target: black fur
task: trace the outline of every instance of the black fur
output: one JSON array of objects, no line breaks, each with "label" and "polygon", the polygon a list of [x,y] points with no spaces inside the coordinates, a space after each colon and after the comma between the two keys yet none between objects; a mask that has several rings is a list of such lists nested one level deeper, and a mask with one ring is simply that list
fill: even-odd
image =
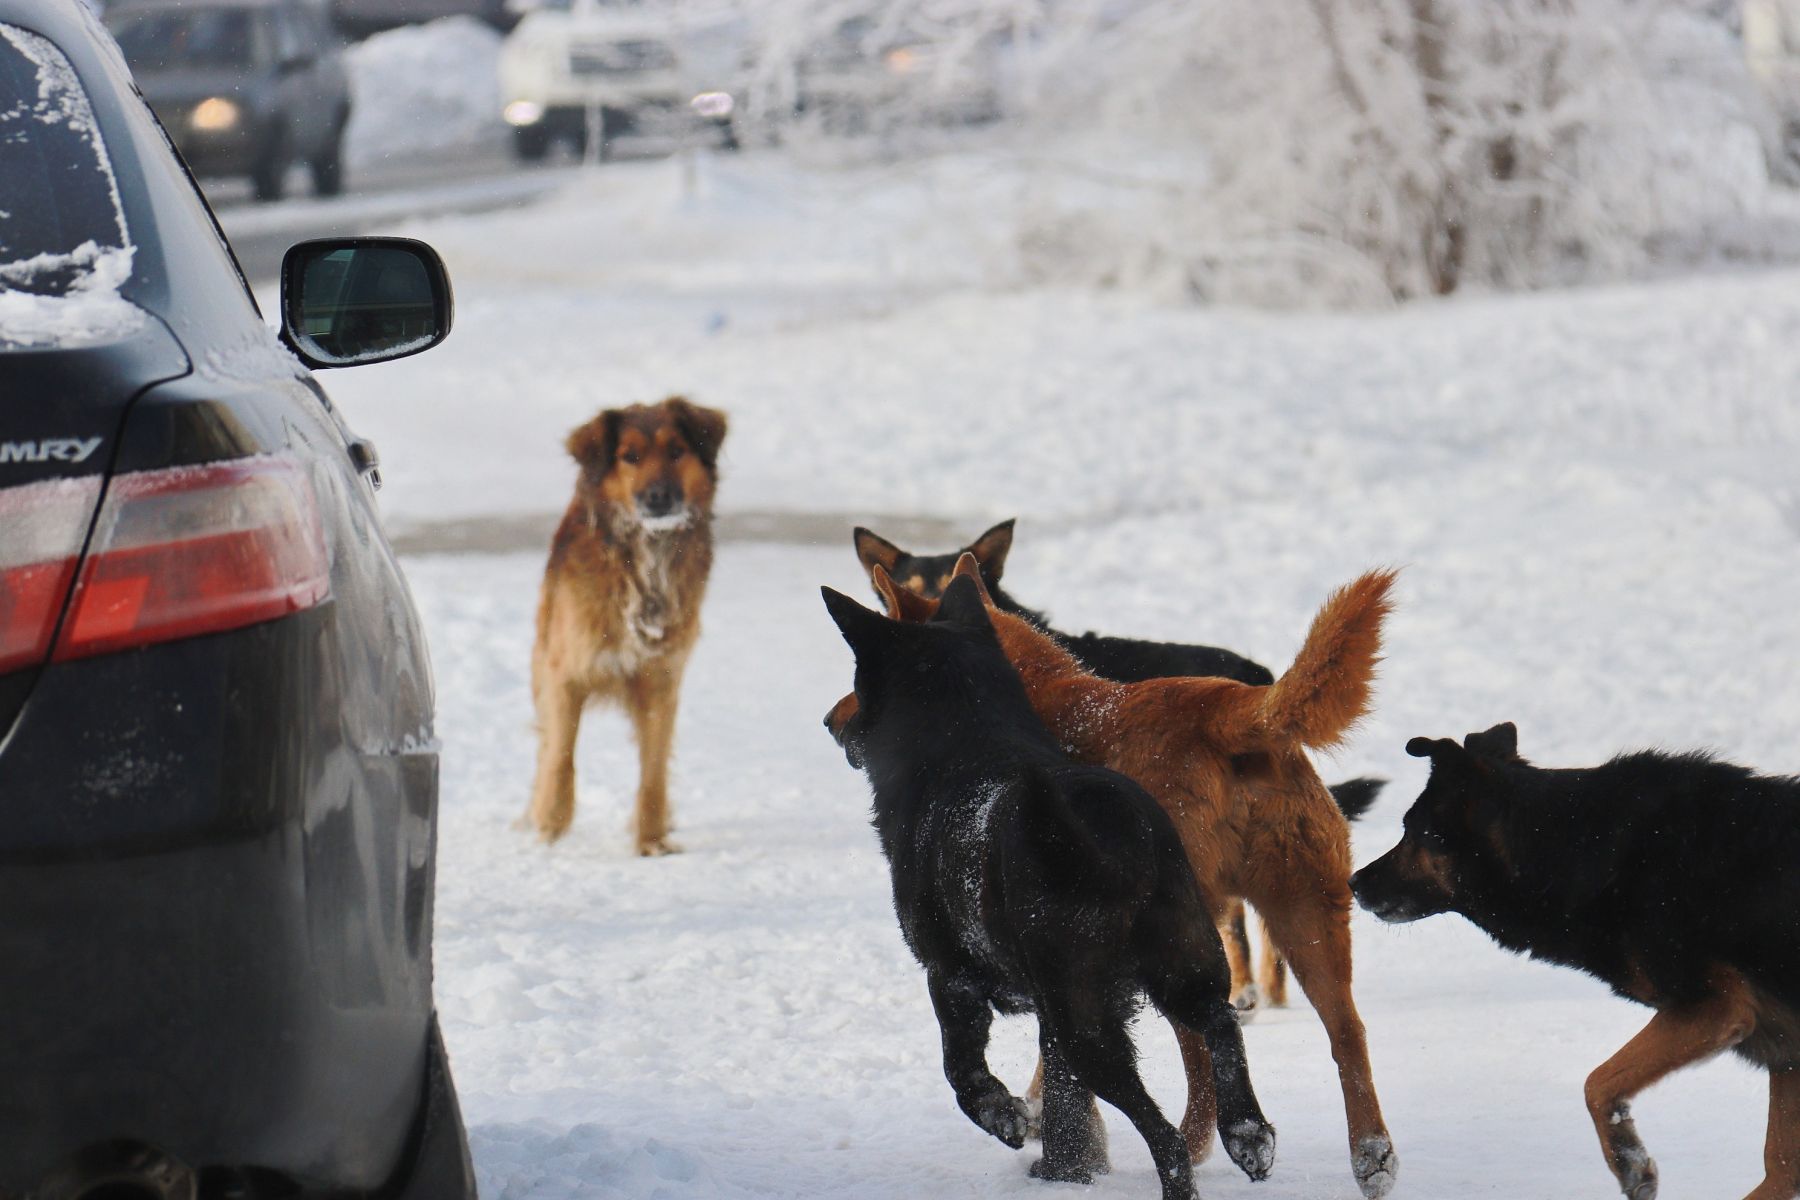
[{"label": "black fur", "polygon": [[1371,808],[1388,781],[1378,777],[1358,777],[1332,785],[1328,789],[1340,810],[1348,821],[1356,822]]},{"label": "black fur", "polygon": [[[968,546],[945,555],[914,555],[860,526],[852,534],[861,559],[880,558],[892,578],[906,586],[917,580],[919,594],[938,599],[963,552],[976,552],[982,581],[999,609],[1026,618],[1071,653],[1094,675],[1118,682],[1138,682],[1158,678],[1212,676],[1229,678],[1253,686],[1268,686],[1276,678],[1268,668],[1227,649],[1202,645],[1151,641],[1086,632],[1075,636],[1052,628],[1046,613],[1026,607],[1006,592],[999,582],[1011,543],[1013,519],[994,526]],[[1328,787],[1347,819],[1354,821],[1369,810],[1387,781],[1376,777],[1362,777]]]},{"label": "black fur", "polygon": [[[1359,903],[1387,921],[1409,921],[1440,912],[1460,912],[1508,949],[1594,974],[1620,995],[1661,1009],[1698,1000],[1709,992],[1709,977],[1719,966],[1733,968],[1774,1001],[1800,1012],[1800,779],[1763,776],[1706,755],[1643,751],[1586,769],[1541,769],[1518,757],[1515,727],[1505,723],[1464,740],[1413,738],[1406,750],[1433,763],[1427,787],[1407,814],[1402,843],[1355,875],[1351,886]],[[1800,1066],[1800,1049],[1771,1030],[1741,1043],[1738,1053],[1765,1066]],[[1420,865],[1421,850],[1435,857],[1434,879]]]},{"label": "black fur", "polygon": [[948,587],[937,620],[923,625],[891,621],[826,588],[826,605],[855,653],[858,710],[843,739],[873,785],[873,821],[891,872],[895,908],[906,943],[923,966],[942,1033],[944,1068],[962,1110],[979,1127],[1016,1149],[1025,1138],[1026,1110],[991,1073],[984,1059],[992,1013],[1037,1012],[1045,1067],[1044,1155],[1032,1173],[1049,1179],[1084,1180],[1105,1156],[1101,1131],[1089,1122],[1090,1093],[1124,1111],[1150,1146],[1166,1200],[1187,1200],[1195,1194],[1186,1144],[1142,1086],[1127,1027],[1141,995],[1204,1036],[1213,1055],[1222,1135],[1229,1156],[1253,1178],[1263,1178],[1272,1164],[1274,1138],[1252,1091],[1223,950],[1172,823],[1142,789],[1114,771],[1071,763],[1035,714],[970,581]]}]

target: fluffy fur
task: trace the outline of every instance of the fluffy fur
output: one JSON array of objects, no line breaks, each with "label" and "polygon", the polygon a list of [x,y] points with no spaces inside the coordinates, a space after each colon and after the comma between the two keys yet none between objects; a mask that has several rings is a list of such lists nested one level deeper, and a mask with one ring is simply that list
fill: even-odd
[{"label": "fluffy fur", "polygon": [[726,414],[674,397],[659,403],[605,411],[570,434],[565,446],[581,467],[576,490],[554,537],[541,590],[532,663],[532,688],[540,740],[535,781],[525,823],[551,842],[568,830],[575,810],[574,752],[582,710],[593,701],[623,704],[634,728],[641,763],[633,830],[638,854],[671,853],[667,774],[682,674],[700,631],[699,614],[712,560],[711,508],[717,480],[717,457],[727,429]]},{"label": "fluffy fur", "polygon": [[[1379,1109],[1362,1026],[1352,998],[1349,922],[1351,859],[1347,823],[1311,766],[1303,748],[1335,744],[1367,710],[1393,572],[1370,572],[1328,598],[1292,668],[1271,685],[1256,688],[1223,678],[1160,679],[1125,685],[1087,674],[1073,656],[1028,621],[1000,611],[983,591],[1001,646],[1019,673],[1032,707],[1076,760],[1111,767],[1138,782],[1169,813],[1215,919],[1224,916],[1228,897],[1246,898],[1257,907],[1325,1024],[1343,1085],[1353,1171],[1366,1197],[1384,1196],[1395,1181],[1399,1164]],[[1210,1151],[1213,1123],[1206,1088],[1208,1070],[1203,1048],[1191,1034],[1176,1027],[1188,1075],[1189,1105],[1182,1126],[1196,1160]],[[877,584],[900,617],[927,617],[932,601],[906,596],[878,571]],[[954,573],[981,589],[974,558],[964,557]]]},{"label": "fluffy fur", "polygon": [[[1140,640],[1088,632],[1076,636],[1051,628],[1047,616],[1016,601],[1000,585],[1013,540],[1014,520],[996,524],[958,552],[933,555],[912,554],[865,528],[858,527],[852,536],[859,560],[872,579],[878,567],[904,589],[928,599],[940,597],[962,554],[974,557],[984,587],[999,609],[1032,622],[1097,676],[1121,682],[1188,676],[1219,676],[1252,685],[1268,685],[1275,680],[1268,668],[1231,651],[1212,646]],[[1251,1012],[1264,1003],[1279,1007],[1286,1004],[1286,964],[1265,930],[1261,969],[1253,976],[1244,904],[1235,898],[1229,902],[1220,927],[1233,973],[1234,1002],[1242,1011]],[[1386,781],[1374,778],[1359,778],[1332,785],[1329,789],[1348,819],[1355,820],[1372,805]]]},{"label": "fluffy fur", "polygon": [[1634,1095],[1676,1069],[1728,1049],[1771,1074],[1764,1182],[1750,1193],[1751,1200],[1794,1200],[1800,1189],[1800,901],[1800,779],[1767,777],[1702,754],[1634,753],[1585,769],[1540,769],[1518,756],[1516,727],[1508,723],[1455,740],[1414,738],[1406,750],[1432,762],[1427,786],[1405,817],[1404,838],[1388,853],[1356,874],[1353,885],[1358,902],[1386,921],[1405,922],[1444,912],[1461,913],[1509,950],[1586,971],[1623,996],[1657,1010],[1646,1028],[1587,1078],[1586,1100],[1609,1167],[1630,1200],[1652,1200],[1658,1175],[1629,1114]]},{"label": "fluffy fur", "polygon": [[872,783],[874,823],[891,871],[895,908],[906,942],[924,969],[942,1033],[944,1069],[961,1108],[976,1125],[1016,1149],[1026,1136],[1026,1109],[992,1074],[984,1058],[992,1012],[1036,1012],[1046,1070],[1042,1158],[1031,1170],[1040,1178],[1086,1182],[1107,1162],[1102,1131],[1091,1104],[1094,1093],[1126,1114],[1149,1145],[1165,1200],[1190,1200],[1196,1193],[1183,1137],[1163,1116],[1139,1079],[1127,1025],[1141,993],[1208,1050],[1228,1154],[1247,1174],[1260,1180],[1273,1164],[1274,1138],[1252,1091],[1222,948],[1171,821],[1141,789],[1113,771],[1071,763],[1033,712],[972,584],[948,588],[935,621],[925,625],[894,622],[824,588],[828,609],[856,655],[857,712],[846,717],[841,740]]}]

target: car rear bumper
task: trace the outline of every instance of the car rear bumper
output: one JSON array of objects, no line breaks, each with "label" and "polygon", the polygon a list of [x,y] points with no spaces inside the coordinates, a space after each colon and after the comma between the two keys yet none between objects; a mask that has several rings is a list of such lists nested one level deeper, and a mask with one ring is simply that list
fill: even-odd
[{"label": "car rear bumper", "polygon": [[0,1197],[30,1192],[93,1146],[119,1142],[150,1148],[193,1170],[289,1181],[303,1194],[386,1194],[407,1175],[423,1107],[433,1024],[430,990],[430,910],[436,755],[345,744],[319,716],[339,703],[325,646],[333,613],[327,606],[239,631],[53,666],[41,677],[0,753],[0,952],[7,974],[0,1011]]}]

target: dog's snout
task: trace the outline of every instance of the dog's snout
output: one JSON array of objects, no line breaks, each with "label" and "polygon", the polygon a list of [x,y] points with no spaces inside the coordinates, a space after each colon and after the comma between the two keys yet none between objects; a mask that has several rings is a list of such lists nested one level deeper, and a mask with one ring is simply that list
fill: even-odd
[{"label": "dog's snout", "polygon": [[637,499],[640,510],[649,516],[666,516],[680,507],[684,499],[681,487],[672,480],[663,479],[655,482],[642,489],[638,494]]}]

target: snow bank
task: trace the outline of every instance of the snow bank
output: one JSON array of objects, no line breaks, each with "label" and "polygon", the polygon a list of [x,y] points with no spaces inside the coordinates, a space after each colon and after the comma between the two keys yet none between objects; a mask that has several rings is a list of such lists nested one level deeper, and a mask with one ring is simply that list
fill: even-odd
[{"label": "snow bank", "polygon": [[346,134],[345,157],[351,170],[389,159],[421,159],[449,151],[498,148],[505,139],[496,74],[501,35],[472,17],[449,17],[418,26],[406,26],[372,36],[351,48],[347,56],[353,91],[353,112]]}]

